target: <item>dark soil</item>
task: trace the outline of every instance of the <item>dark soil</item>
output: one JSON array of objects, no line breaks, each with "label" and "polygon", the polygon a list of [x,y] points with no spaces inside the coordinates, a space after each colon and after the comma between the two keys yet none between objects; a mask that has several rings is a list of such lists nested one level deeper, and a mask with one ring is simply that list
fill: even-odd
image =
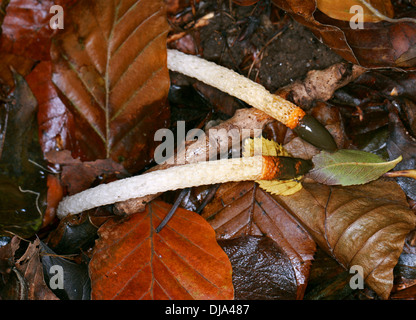
[{"label": "dark soil", "polygon": [[[277,12],[276,8],[267,7],[259,13],[260,9],[254,6],[244,7],[234,5],[231,14],[228,6],[223,5],[223,11],[218,11],[208,25],[200,30],[200,44],[204,58],[226,66],[240,72],[263,85],[272,92],[285,85],[306,75],[309,70],[316,69],[323,69],[343,59],[324,45],[307,29],[292,19],[283,12]],[[254,57],[258,58],[253,65]],[[275,11],[280,16],[276,16]]]}]

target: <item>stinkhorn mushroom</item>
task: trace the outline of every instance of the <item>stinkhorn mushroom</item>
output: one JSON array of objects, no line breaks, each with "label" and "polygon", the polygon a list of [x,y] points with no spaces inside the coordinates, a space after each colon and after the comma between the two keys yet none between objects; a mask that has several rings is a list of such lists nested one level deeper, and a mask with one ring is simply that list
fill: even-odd
[{"label": "stinkhorn mushroom", "polygon": [[176,50],[169,49],[167,56],[167,65],[170,70],[181,73],[187,76],[194,78],[233,96],[262,111],[279,121],[289,128],[294,130],[302,139],[321,149],[329,151],[335,151],[337,147],[332,135],[314,117],[307,115],[301,108],[277,95],[272,94],[261,85],[239,74],[234,71],[201,58],[191,55],[185,54]]},{"label": "stinkhorn mushroom", "polygon": [[173,190],[196,186],[236,181],[259,180],[290,179],[304,174],[310,170],[312,166],[311,161],[289,157],[255,156],[194,163],[177,166],[162,170],[146,173],[142,175],[131,177],[100,185],[65,198],[60,202],[57,212],[58,217],[62,218],[69,214],[76,214],[93,208],[147,195]]},{"label": "stinkhorn mushroom", "polygon": [[[174,167],[100,185],[71,196],[67,197],[60,202],[57,212],[60,218],[70,214],[76,214],[89,209],[171,190],[181,189],[195,186],[228,182],[233,181],[289,179],[305,174],[313,167],[310,161],[286,157],[255,156],[233,159],[227,159],[183,165]],[[330,133],[314,118],[307,115],[301,108],[279,96],[270,93],[264,87],[233,71],[195,56],[185,54],[175,50],[168,50],[167,64],[169,69],[197,79],[235,97],[264,112],[294,130],[301,138],[322,149],[335,151],[337,147]]]}]

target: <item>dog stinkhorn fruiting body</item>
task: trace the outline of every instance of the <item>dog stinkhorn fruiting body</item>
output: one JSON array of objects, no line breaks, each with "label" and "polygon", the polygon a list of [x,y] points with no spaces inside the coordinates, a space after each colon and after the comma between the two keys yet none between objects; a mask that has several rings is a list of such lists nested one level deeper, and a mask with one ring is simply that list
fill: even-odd
[{"label": "dog stinkhorn fruiting body", "polygon": [[332,135],[326,130],[324,126],[311,116],[307,116],[303,110],[291,102],[271,93],[261,85],[239,74],[234,71],[201,58],[192,55],[188,55],[176,50],[168,50],[167,61],[168,68],[173,71],[178,72],[190,77],[194,78],[233,96],[262,111],[279,121],[289,128],[294,130],[303,139],[319,148],[329,151],[335,151],[337,147]]},{"label": "dog stinkhorn fruiting body", "polygon": [[182,165],[147,173],[141,175],[119,180],[98,186],[64,198],[60,203],[57,211],[58,217],[62,218],[69,214],[76,214],[89,209],[151,194],[196,186],[236,181],[282,179],[290,179],[304,174],[310,170],[312,166],[310,161],[301,159],[286,157],[256,156],[231,159],[226,159]]}]

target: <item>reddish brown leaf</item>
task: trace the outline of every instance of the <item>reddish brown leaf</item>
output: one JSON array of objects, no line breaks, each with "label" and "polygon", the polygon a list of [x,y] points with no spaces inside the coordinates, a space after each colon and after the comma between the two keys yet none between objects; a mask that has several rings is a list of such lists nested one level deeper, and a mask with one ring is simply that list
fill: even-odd
[{"label": "reddish brown leaf", "polygon": [[[351,29],[349,21],[345,21],[334,19],[326,15],[317,9],[316,4],[316,0],[309,0],[305,1],[293,0],[286,1],[280,0],[273,0],[274,4],[288,12],[299,22],[308,27],[316,36],[337,53],[345,59],[355,64],[361,65],[365,67],[412,67],[416,66],[416,54],[415,50],[416,42],[416,27],[415,23],[407,22],[398,22],[394,23],[383,21],[376,23],[369,22],[365,24],[363,29]],[[413,12],[406,12],[406,16],[412,16]]]},{"label": "reddish brown leaf", "polygon": [[112,177],[115,179],[120,179],[126,177],[128,174],[123,166],[110,159],[99,159],[95,161],[90,161],[82,162],[78,159],[74,159],[68,150],[62,151],[51,151],[46,154],[47,160],[51,162],[62,166],[61,179],[63,186],[66,187],[66,193],[70,195],[77,193],[89,188],[96,179],[107,180],[104,178]]},{"label": "reddish brown leaf", "polygon": [[[356,13],[350,13],[350,8],[355,5],[360,5],[363,9],[363,18],[364,22],[377,22],[382,20],[360,2],[356,0],[316,0],[317,8],[324,13],[332,18],[340,20],[349,21]],[[393,18],[394,14],[394,8],[389,0],[368,0],[369,5],[370,4],[383,15]]]},{"label": "reddish brown leaf", "polygon": [[39,141],[44,154],[52,150],[61,150],[65,149],[72,150],[73,157],[79,157],[79,147],[76,146],[74,127],[74,120],[72,115],[61,100],[51,79],[52,75],[52,67],[50,62],[45,61],[38,64],[35,69],[25,78],[29,85],[38,102],[38,119]]},{"label": "reddish brown leaf", "polygon": [[166,64],[166,36],[169,29],[166,18],[164,4],[162,0],[155,1],[151,0],[115,3],[102,0],[93,2],[81,0],[65,11],[65,30],[54,38],[51,51],[53,63],[53,81],[61,91],[75,119],[75,135],[80,148],[85,155],[81,160],[94,160],[98,158],[111,158],[132,171],[140,169],[151,160],[156,143],[153,138],[155,130],[167,125],[169,110],[165,104],[169,88],[169,76]]},{"label": "reddish brown leaf", "polygon": [[59,203],[62,199],[64,194],[59,178],[55,175],[49,174],[47,178],[47,185],[48,189],[47,194],[47,207],[44,214],[43,218],[42,227],[44,227],[50,224],[56,216],[56,209]]},{"label": "reddish brown leaf", "polygon": [[315,249],[315,244],[308,234],[286,210],[273,199],[271,195],[259,188],[252,182],[244,182],[240,183],[230,183],[224,184],[219,188],[215,197],[210,204],[207,205],[202,214],[215,229],[218,239],[234,239],[245,235],[258,236],[265,235],[273,240],[289,258],[291,262],[296,276],[297,286],[297,292],[296,297],[301,298],[306,287],[309,270]]},{"label": "reddish brown leaf", "polygon": [[393,270],[403,249],[403,244],[408,233],[415,227],[416,217],[409,207],[403,192],[395,182],[390,180],[380,179],[365,185],[350,187],[332,187],[314,183],[310,184],[304,183],[304,188],[294,195],[283,197],[274,197],[294,214],[308,230],[320,247],[330,254],[347,270],[353,265],[357,265],[363,268],[365,283],[382,298],[387,299],[393,286]]},{"label": "reddish brown leaf", "polygon": [[7,8],[6,15],[2,27],[3,32],[1,42],[1,51],[10,53],[25,57],[34,60],[50,60],[50,39],[54,31],[49,25],[49,21],[53,15],[49,13],[50,8],[54,5],[54,1],[48,0],[43,1],[31,0],[11,0]]},{"label": "reddish brown leaf", "polygon": [[227,256],[217,244],[214,231],[204,219],[197,214],[183,209],[178,209],[174,216],[160,232],[156,234],[155,229],[167,214],[171,206],[161,202],[152,202],[146,206],[145,212],[133,214],[123,221],[110,220],[99,229],[100,237],[96,244],[90,266],[90,272],[92,284],[92,298],[97,300],[112,299],[233,299],[233,290],[231,278],[231,266]]}]

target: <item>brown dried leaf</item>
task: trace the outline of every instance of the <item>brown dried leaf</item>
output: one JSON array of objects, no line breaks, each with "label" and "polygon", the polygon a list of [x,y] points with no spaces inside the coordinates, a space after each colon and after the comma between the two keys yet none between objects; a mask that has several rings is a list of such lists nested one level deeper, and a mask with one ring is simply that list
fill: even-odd
[{"label": "brown dried leaf", "polygon": [[153,138],[155,130],[167,125],[169,113],[166,103],[169,86],[169,75],[166,63],[166,38],[169,28],[166,20],[164,3],[160,0],[156,1],[150,0],[129,2],[123,1],[118,3],[101,0],[93,2],[81,0],[65,11],[65,31],[54,38],[51,51],[53,66],[53,81],[61,91],[75,117],[77,141],[85,156],[82,160],[94,160],[98,158],[109,158],[122,163],[124,167],[132,171],[140,169],[151,161],[156,143]]},{"label": "brown dried leaf", "polygon": [[90,272],[92,284],[92,298],[97,300],[108,299],[153,299],[157,300],[172,299],[232,299],[234,292],[231,279],[231,265],[227,256],[218,245],[215,238],[215,233],[207,222],[197,214],[183,209],[178,209],[167,225],[158,234],[154,231],[172,207],[164,202],[152,202],[146,206],[146,212],[131,215],[125,220],[118,222],[114,220],[110,220],[100,227],[99,232],[100,238],[96,244],[90,266]]},{"label": "brown dried leaf", "polygon": [[103,179],[109,176],[113,176],[118,179],[125,178],[128,174],[122,165],[110,159],[100,159],[93,161],[89,161],[83,162],[78,159],[73,158],[68,150],[61,151],[50,151],[44,156],[52,163],[62,165],[61,181],[69,196],[70,195],[83,191],[89,188],[95,180],[99,178]]},{"label": "brown dried leaf", "polygon": [[[389,67],[416,67],[415,49],[416,43],[416,24],[408,21],[402,21],[393,23],[385,21],[378,22],[371,22],[365,23],[364,29],[351,29],[349,21],[345,21],[334,19],[317,9],[316,0],[309,0],[305,1],[295,0],[272,0],[275,5],[290,13],[294,19],[307,27],[322,41],[343,58],[355,64],[370,68]],[[415,12],[406,12],[406,17],[410,17],[414,16]]]},{"label": "brown dried leaf", "polygon": [[296,298],[302,298],[306,286],[310,264],[315,250],[315,244],[307,233],[301,228],[297,222],[279,203],[275,201],[271,195],[257,187],[255,183],[251,182],[243,182],[241,183],[230,183],[224,184],[219,188],[215,197],[205,208],[202,214],[216,231],[217,239],[221,240],[228,239],[233,239],[244,236],[261,236],[265,235],[274,241],[290,259],[292,267],[295,272],[297,284],[297,288]]},{"label": "brown dried leaf", "polygon": [[[359,1],[355,0],[316,0],[317,6],[318,9],[323,12],[331,18],[340,20],[349,21],[357,13],[350,13],[350,8],[355,5],[360,5],[363,9],[363,18],[364,22],[377,22],[381,20],[380,18],[375,15],[375,14]],[[388,17],[393,18],[394,14],[394,9],[390,1],[382,0],[368,0],[367,2],[380,13]]]},{"label": "brown dried leaf", "polygon": [[300,220],[320,246],[330,254],[347,270],[354,265],[358,265],[363,268],[365,281],[381,298],[386,299],[390,294],[393,284],[393,269],[396,264],[401,253],[406,236],[416,226],[416,218],[414,214],[409,208],[405,195],[399,186],[392,180],[380,179],[362,186],[346,187],[333,187],[317,184],[304,184],[304,189],[289,197],[274,197],[292,212],[295,217]]}]

